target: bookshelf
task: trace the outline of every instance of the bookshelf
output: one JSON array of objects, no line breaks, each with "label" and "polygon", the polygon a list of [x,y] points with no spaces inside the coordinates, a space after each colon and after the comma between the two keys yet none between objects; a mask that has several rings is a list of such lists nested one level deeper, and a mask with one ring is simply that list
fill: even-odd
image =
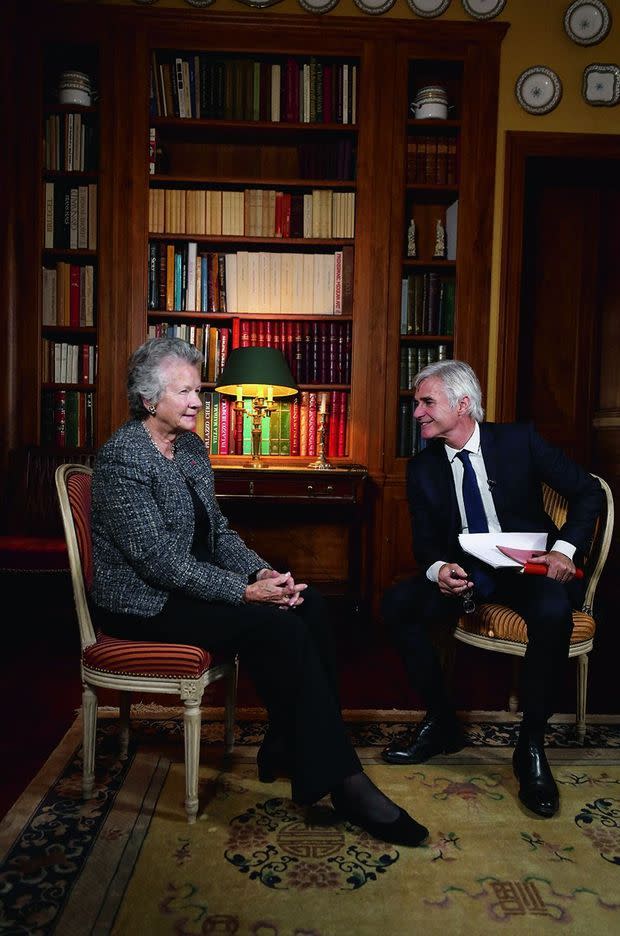
[{"label": "bookshelf", "polygon": [[[484,385],[486,380],[489,294],[488,270],[490,255],[493,187],[479,167],[494,164],[495,127],[496,79],[491,77],[497,66],[499,44],[487,47],[489,72],[481,66],[482,51],[457,40],[454,44],[425,49],[417,42],[401,42],[396,56],[394,107],[394,153],[392,170],[393,228],[391,233],[390,280],[388,302],[384,480],[381,577],[383,587],[409,574],[414,567],[409,516],[404,479],[408,459],[421,448],[415,420],[412,382],[416,372],[435,360],[456,357],[470,361]],[[432,86],[444,89],[448,102],[447,118],[417,118],[411,105],[420,90]]]},{"label": "bookshelf", "polygon": [[[63,389],[47,381],[42,339],[98,347],[95,383],[76,386],[78,395],[92,392],[95,416],[94,449],[126,419],[125,364],[130,353],[150,334],[169,327],[207,347],[203,386],[213,403],[216,363],[222,359],[222,342],[278,342],[290,358],[302,395],[346,412],[344,432],[331,439],[328,459],[341,474],[365,471],[364,503],[359,505],[360,583],[376,604],[385,585],[412,571],[410,528],[404,486],[407,457],[399,432],[400,405],[412,397],[400,370],[406,351],[409,370],[429,348],[468,360],[486,384],[499,52],[507,23],[334,16],[276,15],[264,10],[225,12],[114,4],[50,4],[32,24],[25,12],[15,11],[16,60],[37,62],[21,79],[19,106],[13,104],[16,150],[25,155],[15,167],[14,242],[9,247],[14,275],[6,310],[14,335],[10,391],[5,403],[8,449],[42,445],[41,402],[45,391]],[[253,508],[245,529],[252,545],[275,560],[294,541],[308,558],[307,578],[347,580],[346,553],[353,534],[342,522],[330,522],[330,504],[293,516],[284,499],[276,536],[274,502],[255,526],[256,498],[234,509]],[[99,99],[81,114],[98,129],[98,160],[86,170],[46,169],[44,151],[31,143],[44,138],[47,117],[65,108],[44,100],[48,70],[70,66],[89,72],[98,85]],[[98,188],[97,249],[44,247],[46,183],[82,176]],[[43,325],[43,282],[38,272],[60,261],[94,266],[93,326]],[[403,281],[412,289],[454,289],[454,314],[429,318],[420,331],[401,333]],[[288,412],[288,449],[276,429],[264,461],[306,492],[312,448],[291,448],[291,423],[302,420],[293,403]],[[436,83],[446,88],[450,109],[446,120],[415,120],[408,108],[418,88]],[[343,278],[338,308],[316,304],[302,284],[330,281],[342,260]],[[211,452],[221,495],[244,460],[238,451],[216,452],[211,432]],[[458,202],[455,257],[434,257],[437,219],[446,228]],[[190,90],[189,106],[175,103],[171,65],[178,59]],[[330,69],[341,99],[326,108],[325,75]],[[168,288],[168,258],[180,267],[181,289]],[[291,269],[301,266],[301,283],[292,302]],[[416,221],[415,256],[407,253],[411,217]],[[299,74],[299,93],[289,91],[286,74]],[[347,114],[342,95],[344,64],[348,68]],[[63,54],[76,48],[83,57],[71,63]],[[322,75],[322,111],[317,94],[317,72]],[[243,269],[254,284],[244,294]],[[193,267],[193,290],[187,291],[190,263]],[[169,63],[169,91],[161,81]],[[229,443],[240,435],[229,423]],[[24,401],[18,415],[10,402]]]},{"label": "bookshelf", "polygon": [[41,442],[44,446],[65,450],[93,450],[95,445],[95,402],[97,373],[98,199],[99,162],[98,49],[95,45],[58,41],[47,44],[44,51],[42,82],[42,210],[43,226],[40,293],[41,337]]},{"label": "bookshelf", "polygon": [[402,239],[402,254],[398,416],[395,453],[398,458],[409,458],[419,450],[420,440],[413,416],[415,406],[412,387],[415,374],[427,364],[453,356],[457,272],[456,257],[458,227],[459,167],[461,124],[462,63],[408,59],[407,83],[408,99],[411,103],[423,87],[440,86],[445,90],[448,98],[448,115],[446,119],[415,117],[410,106],[405,126],[404,205],[405,228]]},{"label": "bookshelf", "polygon": [[355,248],[357,119],[359,58],[318,55],[287,55],[260,50],[240,55],[216,50],[153,48],[150,57],[147,335],[168,334],[188,339],[203,352],[204,412],[198,426],[213,456],[249,455],[249,436],[243,419],[213,387],[232,348],[254,345],[280,348],[301,391],[292,401],[282,401],[270,418],[264,420],[263,455],[308,459],[317,456],[317,409],[324,404],[330,414],[326,456],[331,460],[348,457]]}]

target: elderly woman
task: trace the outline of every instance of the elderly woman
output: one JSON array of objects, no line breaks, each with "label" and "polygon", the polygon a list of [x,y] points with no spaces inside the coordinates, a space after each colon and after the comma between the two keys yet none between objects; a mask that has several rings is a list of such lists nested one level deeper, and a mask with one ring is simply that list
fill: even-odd
[{"label": "elderly woman", "polygon": [[213,471],[204,444],[194,431],[201,402],[200,354],[194,347],[179,339],[159,338],[146,341],[129,359],[128,398],[132,417],[100,448],[94,469],[92,515],[94,563],[93,613],[97,626],[106,634],[132,639],[180,642],[203,646],[212,651],[237,651],[268,711],[269,729],[258,756],[259,778],[271,782],[282,768],[290,775],[293,801],[310,806],[329,793],[336,812],[382,840],[403,845],[418,845],[428,831],[388,798],[367,777],[348,736],[339,707],[333,648],[322,597],[313,589],[295,581],[290,573],[276,571],[229,528],[215,498]]}]

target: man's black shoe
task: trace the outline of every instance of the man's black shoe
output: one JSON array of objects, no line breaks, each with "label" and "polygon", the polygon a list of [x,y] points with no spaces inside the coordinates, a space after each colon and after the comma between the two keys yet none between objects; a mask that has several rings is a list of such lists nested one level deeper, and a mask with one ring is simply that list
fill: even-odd
[{"label": "man's black shoe", "polygon": [[542,738],[526,735],[519,738],[513,754],[513,767],[514,773],[519,782],[519,799],[531,811],[545,818],[551,817],[557,812],[559,805],[559,792],[551,772],[544,750]]},{"label": "man's black shoe", "polygon": [[460,750],[467,744],[462,728],[456,718],[442,719],[427,716],[420,724],[411,738],[406,737],[390,743],[382,752],[382,759],[390,764],[414,764],[423,763],[437,754],[452,753]]}]

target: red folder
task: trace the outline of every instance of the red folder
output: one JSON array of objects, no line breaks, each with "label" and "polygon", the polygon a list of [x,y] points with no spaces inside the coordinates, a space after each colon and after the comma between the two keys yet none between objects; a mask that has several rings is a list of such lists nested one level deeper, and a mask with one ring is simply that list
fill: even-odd
[{"label": "red folder", "polygon": [[[530,550],[500,546],[496,547],[505,555],[519,563],[524,567],[520,571],[526,574],[531,574],[546,575],[547,571],[547,566],[543,564],[529,562],[532,558],[544,555],[545,550]],[[579,579],[583,578],[583,569],[576,568],[575,577]]]}]

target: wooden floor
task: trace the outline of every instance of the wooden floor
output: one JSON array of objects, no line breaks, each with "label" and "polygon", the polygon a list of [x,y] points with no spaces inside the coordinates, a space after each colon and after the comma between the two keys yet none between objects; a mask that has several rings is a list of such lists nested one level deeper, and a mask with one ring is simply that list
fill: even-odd
[{"label": "wooden floor", "polygon": [[[5,617],[5,633],[12,634],[5,642],[0,659],[0,700],[4,714],[0,743],[0,817],[4,815],[47,759],[74,720],[81,703],[78,635],[68,582],[59,577],[18,575],[0,574],[5,606],[12,600],[22,610]],[[385,636],[359,617],[348,616],[341,606],[331,606],[338,645],[342,708],[347,709],[420,709],[421,701],[409,690],[402,667]],[[507,694],[512,674],[512,658],[498,654],[490,654],[458,643],[453,691],[457,708],[468,710],[485,709],[505,710]],[[599,590],[598,631],[590,662],[588,711],[593,714],[619,714],[620,708],[617,687],[617,662],[620,652],[620,632],[613,612],[615,601],[611,582]],[[573,663],[568,668],[557,711],[575,711],[575,672]],[[261,705],[241,668],[238,703],[241,707]],[[102,704],[117,704],[113,694],[103,695]],[[163,704],[175,704],[172,697],[157,697]],[[209,704],[219,704],[222,700],[215,694]]]}]

